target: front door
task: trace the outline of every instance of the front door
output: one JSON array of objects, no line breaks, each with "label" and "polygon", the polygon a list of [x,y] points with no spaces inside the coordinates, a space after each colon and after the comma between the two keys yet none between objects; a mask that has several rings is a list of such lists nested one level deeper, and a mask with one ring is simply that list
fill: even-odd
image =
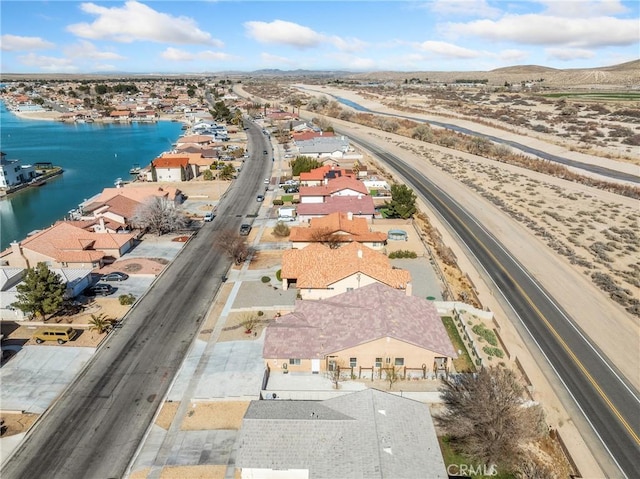
[{"label": "front door", "polygon": [[312,374],[319,374],[320,370],[320,360],[318,359],[312,359],[311,362]]}]

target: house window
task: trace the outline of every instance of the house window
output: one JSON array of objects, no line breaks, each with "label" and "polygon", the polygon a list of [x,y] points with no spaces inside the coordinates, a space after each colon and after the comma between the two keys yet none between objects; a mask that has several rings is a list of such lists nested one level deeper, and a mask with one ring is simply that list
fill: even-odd
[{"label": "house window", "polygon": [[346,290],[348,292],[352,291],[355,289],[351,287],[347,287]]},{"label": "house window", "polygon": [[382,366],[382,359],[381,357],[377,357],[376,359],[375,357],[375,367],[377,368],[381,368]]},{"label": "house window", "polygon": [[385,357],[385,362],[387,365],[391,363],[391,359],[392,358],[388,357],[386,359]]},{"label": "house window", "polygon": [[290,358],[289,360],[289,364],[292,365],[299,365],[301,364],[301,360],[300,359],[296,359]]},{"label": "house window", "polygon": [[353,357],[351,358],[350,359],[350,367],[355,368],[353,367],[357,367],[357,358]]},{"label": "house window", "polygon": [[395,366],[404,366],[404,358],[395,358]]}]

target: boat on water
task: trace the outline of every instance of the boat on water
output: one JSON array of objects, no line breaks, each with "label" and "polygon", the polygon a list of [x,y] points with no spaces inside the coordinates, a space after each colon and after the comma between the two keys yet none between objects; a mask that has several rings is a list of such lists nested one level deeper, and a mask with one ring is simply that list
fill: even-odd
[{"label": "boat on water", "polygon": [[130,174],[135,175],[139,173],[140,173],[141,169],[139,165],[137,164],[135,164],[129,171]]}]

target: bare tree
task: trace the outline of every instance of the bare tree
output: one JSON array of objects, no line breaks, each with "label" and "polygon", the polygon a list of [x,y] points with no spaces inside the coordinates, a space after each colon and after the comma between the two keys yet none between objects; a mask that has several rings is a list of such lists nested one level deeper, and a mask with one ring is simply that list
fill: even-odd
[{"label": "bare tree", "polygon": [[176,208],[173,202],[163,197],[153,197],[138,208],[134,214],[133,219],[134,224],[142,229],[147,229],[152,233],[160,235],[184,229],[188,223],[188,219],[181,209]]},{"label": "bare tree", "polygon": [[512,467],[525,457],[524,446],[545,434],[547,430],[542,409],[539,405],[526,403],[523,398],[523,387],[513,371],[499,367],[484,368],[478,375],[467,374],[444,380],[440,392],[446,408],[444,412],[436,416],[436,421],[450,436],[451,444],[462,452],[486,464],[498,464],[507,468]]},{"label": "bare tree", "polygon": [[325,372],[327,376],[333,384],[335,389],[339,389],[339,382],[343,379],[341,373],[344,368],[342,361],[338,361],[332,366],[334,367],[329,369]]},{"label": "bare tree", "polygon": [[240,324],[245,328],[245,332],[247,333],[251,333],[254,328],[258,325],[259,321],[258,317],[252,313],[248,313],[244,315],[243,319]]},{"label": "bare tree", "polygon": [[248,245],[245,239],[234,233],[227,232],[220,235],[221,240],[214,246],[221,250],[234,260],[236,264],[241,264],[254,253],[254,249]]}]

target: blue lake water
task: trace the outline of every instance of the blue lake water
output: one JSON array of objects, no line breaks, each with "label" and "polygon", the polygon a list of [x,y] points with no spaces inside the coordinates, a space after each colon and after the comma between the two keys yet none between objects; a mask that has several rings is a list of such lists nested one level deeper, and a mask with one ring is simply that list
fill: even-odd
[{"label": "blue lake water", "polygon": [[63,175],[49,180],[42,187],[29,187],[0,201],[0,248],[5,249],[11,241],[23,239],[32,231],[48,227],[65,216],[81,202],[99,193],[106,187],[113,187],[117,177],[127,181],[130,177],[129,171],[133,165],[146,166],[161,153],[168,150],[182,134],[181,123],[166,121],[155,123],[135,123],[126,125],[102,124],[70,124],[52,121],[28,120],[19,118],[10,112],[0,102],[0,150],[5,153],[7,159],[20,159],[23,165],[39,162],[50,162],[65,169]]}]

